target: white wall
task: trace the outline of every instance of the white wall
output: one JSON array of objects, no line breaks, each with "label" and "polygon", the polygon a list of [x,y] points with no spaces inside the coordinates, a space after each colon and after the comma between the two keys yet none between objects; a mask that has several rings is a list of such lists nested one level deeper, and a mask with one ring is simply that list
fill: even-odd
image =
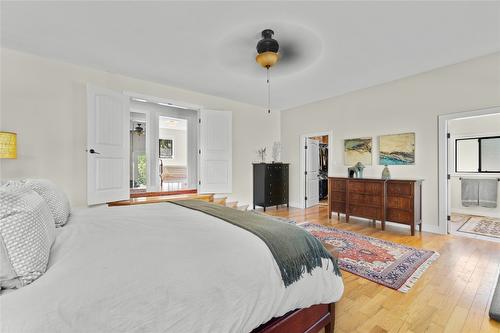
[{"label": "white wall", "polygon": [[187,166],[187,131],[185,130],[172,129],[164,128],[160,128],[159,133],[159,139],[172,139],[173,143],[174,151],[173,150],[174,155],[172,159],[163,159],[163,166]]},{"label": "white wall", "polygon": [[500,105],[500,53],[498,53],[440,69],[347,94],[281,112],[281,139],[283,146],[283,160],[290,162],[290,200],[295,206],[299,201],[299,167],[300,135],[320,131],[333,130],[333,144],[330,155],[329,175],[346,175],[347,167],[343,165],[343,139],[350,138],[372,136],[374,140],[373,166],[368,166],[365,170],[365,176],[381,177],[383,166],[378,165],[378,135],[411,132],[416,132],[416,164],[411,166],[389,166],[393,177],[420,177],[424,179],[423,188],[423,223],[426,230],[437,231],[438,221],[438,140],[437,115]]},{"label": "white wall", "polygon": [[[500,203],[497,203],[497,208],[473,207],[464,207],[461,203],[461,184],[460,177],[485,178],[499,178],[500,174],[481,174],[455,173],[455,139],[466,137],[495,136],[500,135],[500,114],[453,120],[448,123],[448,129],[450,134],[449,161],[450,173],[451,177],[450,182],[450,203],[452,212],[483,216],[500,217]],[[500,201],[500,187],[499,185],[497,197]]]},{"label": "white wall", "polygon": [[261,108],[225,99],[176,88],[65,63],[8,49],[1,48],[0,130],[18,132],[18,158],[14,160],[0,160],[0,178],[41,177],[51,179],[62,187],[68,194],[73,205],[82,206],[86,204],[86,84],[90,83],[119,91],[130,91],[146,95],[172,99],[203,106],[212,109],[233,111],[233,193],[231,197],[245,203],[252,203],[252,162],[259,147],[264,146],[272,147],[272,143],[280,138],[279,111],[269,115]]},{"label": "white wall", "polygon": [[475,117],[458,119],[452,120],[448,122],[448,127],[449,133],[455,136],[471,136],[496,134],[500,134],[500,114],[494,114],[488,115]]}]

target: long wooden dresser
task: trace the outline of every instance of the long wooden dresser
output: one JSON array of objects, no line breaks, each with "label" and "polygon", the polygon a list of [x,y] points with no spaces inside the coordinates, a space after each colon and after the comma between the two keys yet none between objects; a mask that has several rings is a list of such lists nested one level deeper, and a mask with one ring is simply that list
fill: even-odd
[{"label": "long wooden dresser", "polygon": [[415,227],[418,225],[421,232],[422,215],[421,198],[422,180],[399,179],[387,180],[366,178],[329,177],[328,207],[330,219],[333,211],[338,213],[340,220],[340,213],[345,214],[347,223],[350,216],[354,216],[380,221],[382,230],[385,230],[385,223],[386,221],[409,225],[412,237],[415,233]]}]

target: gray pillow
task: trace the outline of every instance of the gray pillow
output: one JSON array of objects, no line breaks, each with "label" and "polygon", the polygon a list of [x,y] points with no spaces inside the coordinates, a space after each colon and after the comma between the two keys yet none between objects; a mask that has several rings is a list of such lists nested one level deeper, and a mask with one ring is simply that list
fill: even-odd
[{"label": "gray pillow", "polygon": [[35,192],[26,186],[0,186],[0,289],[20,288],[32,282],[42,275],[46,270],[51,248],[55,238],[55,224],[46,202]]},{"label": "gray pillow", "polygon": [[52,213],[56,227],[60,227],[66,224],[67,221],[70,214],[70,204],[66,194],[53,183],[51,181],[43,179],[26,179],[22,180],[9,182],[8,185],[13,186],[17,183],[18,184],[26,185],[41,196],[46,202],[51,213]]}]

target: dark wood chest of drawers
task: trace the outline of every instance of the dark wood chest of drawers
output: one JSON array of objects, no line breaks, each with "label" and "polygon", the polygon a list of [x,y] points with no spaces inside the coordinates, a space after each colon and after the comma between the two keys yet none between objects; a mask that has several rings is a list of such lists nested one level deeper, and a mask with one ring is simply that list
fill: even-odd
[{"label": "dark wood chest of drawers", "polygon": [[289,177],[289,165],[284,163],[257,163],[253,165],[253,206],[262,206],[266,211],[266,207],[273,206],[278,206],[284,204],[289,205],[289,191],[288,187]]},{"label": "dark wood chest of drawers", "polygon": [[411,234],[414,235],[415,227],[418,225],[421,231],[421,194],[422,180],[391,180],[334,177],[329,177],[329,216],[333,212],[341,213],[346,215],[346,221],[348,221],[350,216],[356,216],[381,221],[382,229],[385,229],[385,222],[388,221],[403,224],[410,226]]}]

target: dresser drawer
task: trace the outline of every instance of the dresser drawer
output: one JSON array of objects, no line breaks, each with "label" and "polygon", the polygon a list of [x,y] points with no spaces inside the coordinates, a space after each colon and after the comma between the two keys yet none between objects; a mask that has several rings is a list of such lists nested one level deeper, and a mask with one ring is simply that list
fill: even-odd
[{"label": "dresser drawer", "polygon": [[363,205],[364,204],[370,205],[374,205],[382,207],[384,203],[384,199],[383,196],[367,194],[350,193],[349,196],[349,201],[354,203]]},{"label": "dresser drawer", "polygon": [[365,192],[367,193],[379,195],[384,195],[384,182],[367,182],[365,186]]},{"label": "dresser drawer", "polygon": [[374,207],[362,206],[354,205],[350,204],[348,208],[348,214],[350,215],[367,218],[379,220],[383,220],[383,212],[384,208],[382,207]]},{"label": "dresser drawer", "polygon": [[346,200],[346,194],[345,192],[341,192],[333,191],[331,194],[331,200],[336,201],[345,202]]},{"label": "dresser drawer", "polygon": [[400,197],[388,196],[387,199],[387,206],[388,208],[392,208],[411,211],[413,208],[413,201],[411,197]]},{"label": "dresser drawer", "polygon": [[346,180],[330,179],[330,181],[331,187],[333,191],[344,191],[345,193],[346,187]]},{"label": "dresser drawer", "polygon": [[339,202],[332,202],[331,205],[331,211],[340,213],[344,213],[346,212],[346,208],[345,203]]},{"label": "dresser drawer", "polygon": [[412,224],[413,222],[414,217],[412,213],[412,212],[404,210],[388,208],[387,211],[386,215],[386,219],[387,221],[396,222],[407,224]]},{"label": "dresser drawer", "polygon": [[398,196],[402,195],[407,196],[412,196],[413,194],[413,183],[411,182],[388,182],[387,187],[387,195],[391,195]]},{"label": "dresser drawer", "polygon": [[365,182],[357,181],[349,181],[348,190],[349,193],[364,193],[365,191]]},{"label": "dresser drawer", "polygon": [[350,193],[361,193],[370,194],[383,195],[384,193],[384,182],[380,182],[360,181],[350,181],[348,187],[349,194]]}]

